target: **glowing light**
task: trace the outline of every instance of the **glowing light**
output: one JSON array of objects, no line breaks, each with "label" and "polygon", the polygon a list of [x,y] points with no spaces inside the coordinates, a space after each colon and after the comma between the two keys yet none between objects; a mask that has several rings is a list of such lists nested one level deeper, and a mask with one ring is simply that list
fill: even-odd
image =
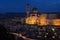
[{"label": "glowing light", "polygon": [[33,16],[31,14],[31,16],[26,18],[26,24],[36,24],[41,26],[46,25],[48,25],[49,24],[47,19],[46,18],[47,15],[45,14],[41,14],[38,18],[37,15]]},{"label": "glowing light", "polygon": [[55,36],[52,36],[52,38],[55,38]]},{"label": "glowing light", "polygon": [[54,27],[53,29],[52,27],[52,31],[55,31]]},{"label": "glowing light", "polygon": [[39,24],[38,25],[42,26],[43,25],[47,25],[47,23],[46,14],[41,14],[38,20],[39,20]]},{"label": "glowing light", "polygon": [[33,16],[32,17],[28,17],[26,20],[26,23],[29,24],[36,24],[37,17]]},{"label": "glowing light", "polygon": [[[27,17],[26,20],[26,24],[36,24],[40,26],[46,25],[50,25],[51,22],[51,25],[58,26],[60,26],[60,19],[54,19],[50,20],[46,18],[47,16],[47,14],[43,14],[39,15],[39,18],[37,15],[37,14],[34,16],[30,15],[30,17]],[[52,30],[54,30],[53,28]]]},{"label": "glowing light", "polygon": [[26,37],[24,36],[21,37],[24,39],[26,39]]},{"label": "glowing light", "polygon": [[22,37],[22,34],[14,33],[9,33],[15,35],[19,37]]},{"label": "glowing light", "polygon": [[53,34],[56,35],[56,33]]},{"label": "glowing light", "polygon": [[45,38],[47,37],[46,35]]},{"label": "glowing light", "polygon": [[53,25],[58,26],[60,26],[60,19],[54,19],[53,21]]},{"label": "glowing light", "polygon": [[48,33],[45,34],[48,35]]}]

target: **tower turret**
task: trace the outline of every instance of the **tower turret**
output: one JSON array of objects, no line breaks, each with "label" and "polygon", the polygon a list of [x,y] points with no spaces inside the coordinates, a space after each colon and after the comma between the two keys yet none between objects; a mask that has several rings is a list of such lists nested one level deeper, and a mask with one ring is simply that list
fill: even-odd
[{"label": "tower turret", "polygon": [[26,6],[26,10],[27,16],[29,16],[30,10],[30,5],[28,3]]}]

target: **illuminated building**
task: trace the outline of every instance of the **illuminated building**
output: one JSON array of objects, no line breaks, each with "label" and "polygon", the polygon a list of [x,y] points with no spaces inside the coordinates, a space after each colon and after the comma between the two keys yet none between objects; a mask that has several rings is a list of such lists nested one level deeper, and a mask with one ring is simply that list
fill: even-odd
[{"label": "illuminated building", "polygon": [[46,16],[48,15],[44,14],[41,14],[39,18],[38,16],[38,21],[39,19],[38,23],[39,21],[38,25],[42,26],[43,25],[47,25],[47,21]]},{"label": "illuminated building", "polygon": [[34,7],[32,10],[32,12],[30,12],[30,6],[31,5],[27,4],[26,9],[27,16],[25,20],[26,25],[27,24],[28,24],[32,25],[31,24],[35,25],[36,24],[40,26],[48,25],[52,25],[56,26],[59,25],[60,27],[60,19],[57,19],[57,15],[55,14],[49,14],[43,13],[39,14],[38,12],[38,8]]},{"label": "illuminated building", "polygon": [[30,16],[26,18],[26,24],[36,24],[37,22],[37,12],[38,14],[37,8],[33,8],[32,13],[28,15],[30,15]]},{"label": "illuminated building", "polygon": [[52,23],[53,21],[51,20],[56,19],[56,16],[58,15],[49,13],[48,15],[47,13],[47,17],[49,24],[50,25],[54,24]]},{"label": "illuminated building", "polygon": [[53,25],[58,26],[60,26],[60,19],[53,19]]},{"label": "illuminated building", "polygon": [[36,22],[36,18],[34,16],[32,17],[33,16],[29,17],[26,19],[26,23],[29,24],[35,24]]}]

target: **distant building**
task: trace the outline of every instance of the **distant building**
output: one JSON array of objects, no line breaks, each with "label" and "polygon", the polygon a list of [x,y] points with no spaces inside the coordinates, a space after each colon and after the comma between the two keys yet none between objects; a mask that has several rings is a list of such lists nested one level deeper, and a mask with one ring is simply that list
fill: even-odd
[{"label": "distant building", "polygon": [[[52,13],[46,14],[48,13],[43,13],[39,14],[37,6],[36,8],[35,6],[32,10],[32,12],[30,12],[30,5],[28,3],[26,6],[26,10],[27,16],[23,18],[25,19],[23,19],[26,24],[35,25],[36,24],[41,26],[46,25],[56,25],[56,22],[55,24],[52,22],[56,21],[53,19],[57,19],[57,15],[53,13],[52,15]],[[60,22],[60,21],[58,21],[57,24],[60,24],[58,22]],[[22,22],[23,22],[23,21],[22,20]]]},{"label": "distant building", "polygon": [[56,16],[58,15],[54,14],[50,13],[52,14],[47,14],[47,19],[56,19],[58,17]]}]

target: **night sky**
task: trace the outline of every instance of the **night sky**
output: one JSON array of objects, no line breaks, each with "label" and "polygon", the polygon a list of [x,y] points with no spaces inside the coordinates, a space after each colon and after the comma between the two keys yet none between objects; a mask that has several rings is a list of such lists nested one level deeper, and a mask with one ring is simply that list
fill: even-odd
[{"label": "night sky", "polygon": [[60,0],[0,0],[0,13],[11,12],[25,12],[26,10],[26,4],[29,3],[31,8],[31,11],[34,6],[36,6],[39,10],[41,12],[59,12],[60,10]]}]

